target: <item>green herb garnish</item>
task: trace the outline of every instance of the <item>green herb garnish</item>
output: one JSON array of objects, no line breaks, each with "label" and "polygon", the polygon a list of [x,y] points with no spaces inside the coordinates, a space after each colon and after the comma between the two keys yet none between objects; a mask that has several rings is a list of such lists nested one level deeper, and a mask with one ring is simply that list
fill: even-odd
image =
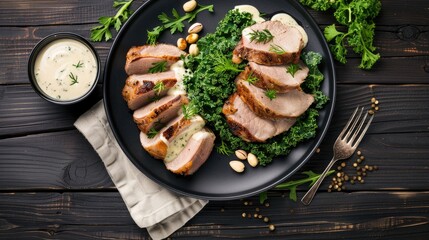
[{"label": "green herb garnish", "polygon": [[294,75],[297,71],[301,69],[298,64],[291,64],[287,67],[286,72],[292,75],[293,78],[294,76]]},{"label": "green herb garnish", "polygon": [[213,5],[206,5],[208,6],[199,5],[193,12],[189,12],[182,16],[180,16],[176,9],[172,8],[172,16],[170,17],[164,12],[158,15],[158,19],[162,22],[162,25],[155,27],[151,31],[147,31],[148,36],[147,41],[148,44],[155,44],[160,34],[165,30],[169,29],[171,34],[178,32],[183,32],[184,26],[184,21],[190,22],[195,19],[196,16],[201,12],[205,10],[211,12],[215,11]]},{"label": "green herb garnish", "polygon": [[277,95],[277,91],[272,89],[269,89],[265,91],[265,95],[271,100],[275,99]]},{"label": "green herb garnish", "polygon": [[276,44],[271,44],[269,50],[271,52],[275,53],[279,55],[285,54],[286,52],[282,47]]},{"label": "green herb garnish", "polygon": [[228,155],[232,154],[233,152],[230,148],[229,149],[224,141],[223,140],[218,148],[217,146],[217,152],[221,154]]},{"label": "green herb garnish", "polygon": [[151,73],[163,72],[167,70],[167,61],[163,61],[159,62],[153,63],[152,64],[153,67],[149,68],[148,72]]},{"label": "green herb garnish", "polygon": [[214,71],[218,73],[224,73],[228,71],[231,72],[239,73],[244,70],[244,66],[239,64],[236,64],[232,62],[232,58],[228,58],[226,55],[222,54],[219,52],[215,52],[210,54],[210,57],[213,61],[214,67]]},{"label": "green herb garnish", "polygon": [[79,68],[83,67],[84,63],[79,60],[77,64],[72,64],[72,66],[76,67],[74,68]]},{"label": "green herb garnish", "polygon": [[251,72],[246,79],[246,81],[250,83],[251,84],[252,84],[256,83],[259,79],[255,76],[254,77],[253,72]]},{"label": "green herb garnish", "polygon": [[116,8],[120,7],[120,8],[114,17],[108,17],[104,16],[99,18],[99,25],[91,29],[91,33],[90,37],[91,41],[98,42],[103,40],[106,41],[110,40],[112,38],[112,34],[110,30],[111,27],[115,27],[114,28],[117,32],[123,24],[128,19],[132,12],[128,9],[131,4],[134,1],[132,0],[128,1],[114,1],[113,7]]},{"label": "green herb garnish", "polygon": [[380,0],[370,0],[330,1],[308,0],[300,0],[301,4],[308,6],[317,11],[325,11],[329,9],[333,9],[333,14],[336,20],[348,29],[344,32],[337,31],[335,24],[325,27],[324,32],[325,37],[330,44],[331,51],[336,59],[343,64],[346,63],[347,47],[346,43],[352,48],[355,53],[359,54],[362,58],[359,67],[363,69],[371,69],[373,65],[377,62],[380,57],[379,53],[375,53],[376,48],[373,45],[373,39],[375,34],[374,30],[375,28],[374,19],[379,13],[381,9],[381,4]]},{"label": "green herb garnish", "polygon": [[270,42],[274,37],[270,32],[268,29],[265,29],[261,31],[259,30],[254,31],[250,33],[249,32],[251,42],[255,41],[258,43],[265,43],[263,44]]},{"label": "green herb garnish", "polygon": [[165,84],[161,81],[158,81],[153,88],[153,90],[157,93],[155,94],[159,96],[161,93],[161,92],[165,90],[166,88]]},{"label": "green herb garnish", "polygon": [[151,128],[150,129],[147,134],[148,138],[152,139],[153,138],[157,135],[159,131],[157,130],[153,127]]},{"label": "green herb garnish", "polygon": [[69,78],[72,80],[70,86],[75,85],[73,84],[79,83],[78,80],[78,76],[73,74],[71,71],[69,74]]},{"label": "green herb garnish", "polygon": [[185,105],[182,105],[182,112],[184,116],[184,118],[188,120],[198,113],[198,110],[195,104],[192,103],[194,102],[191,102]]},{"label": "green herb garnish", "polygon": [[[274,187],[274,189],[281,190],[288,190],[290,191],[289,195],[289,199],[292,200],[296,202],[297,199],[296,188],[301,185],[308,183],[310,183],[309,186],[310,187],[318,180],[321,174],[317,174],[310,170],[311,171],[306,171],[301,173],[308,176],[307,177],[302,179],[289,181],[280,184]],[[263,204],[268,197],[267,196],[266,192],[262,192],[259,196],[260,203]],[[327,174],[326,176],[328,176],[334,173],[336,171],[334,170],[330,170]]]}]

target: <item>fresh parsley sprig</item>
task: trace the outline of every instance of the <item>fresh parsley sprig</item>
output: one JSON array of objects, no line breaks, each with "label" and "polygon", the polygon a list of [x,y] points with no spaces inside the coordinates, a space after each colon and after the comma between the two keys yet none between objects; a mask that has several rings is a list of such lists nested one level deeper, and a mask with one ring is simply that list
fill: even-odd
[{"label": "fresh parsley sprig", "polygon": [[114,9],[120,7],[115,16],[109,17],[103,16],[99,18],[99,25],[91,29],[90,39],[95,42],[99,42],[103,40],[106,41],[112,39],[112,34],[110,28],[113,27],[117,32],[123,24],[128,19],[132,12],[129,9],[129,7],[134,0],[130,0],[128,1],[114,1],[113,5]]},{"label": "fresh parsley sprig", "polygon": [[259,79],[255,76],[254,75],[252,71],[245,80],[251,84],[255,84]]},{"label": "fresh parsley sprig", "polygon": [[189,12],[182,16],[180,16],[176,9],[173,8],[171,14],[173,15],[170,17],[164,12],[158,15],[158,19],[162,22],[162,25],[155,27],[151,31],[147,31],[148,36],[147,41],[148,44],[156,44],[158,38],[161,33],[165,30],[170,30],[170,33],[173,34],[177,32],[183,32],[184,26],[184,21],[190,22],[194,20],[199,13],[206,10],[210,12],[214,11],[214,5],[199,5],[193,12]]},{"label": "fresh parsley sprig", "polygon": [[344,64],[347,62],[346,58],[348,51],[347,47],[351,47],[355,53],[361,55],[361,62],[359,67],[363,69],[371,69],[374,64],[380,59],[380,53],[375,53],[376,48],[373,44],[375,24],[374,19],[379,13],[381,9],[381,4],[380,0],[351,0],[347,1],[343,0],[335,1],[304,0],[300,0],[301,3],[318,11],[325,11],[329,9],[334,9],[333,14],[338,23],[344,26],[347,30],[343,32],[337,30],[337,26],[335,23],[326,27],[324,30],[324,35],[326,39],[330,44],[330,49],[336,60]]},{"label": "fresh parsley sprig", "polygon": [[270,42],[274,37],[268,29],[265,29],[261,31],[259,30],[254,31],[250,33],[249,32],[251,42],[256,41],[254,42],[261,43],[265,43],[263,44]]},{"label": "fresh parsley sprig", "polygon": [[150,128],[147,134],[148,138],[152,139],[153,138],[157,135],[159,131],[157,130],[153,127],[151,128]]},{"label": "fresh parsley sprig", "polygon": [[214,52],[210,54],[210,58],[212,59],[214,66],[214,71],[217,73],[233,72],[238,73],[242,72],[244,69],[244,65],[242,64],[236,64],[232,62],[232,58],[231,57],[229,58],[225,55],[217,51]]}]

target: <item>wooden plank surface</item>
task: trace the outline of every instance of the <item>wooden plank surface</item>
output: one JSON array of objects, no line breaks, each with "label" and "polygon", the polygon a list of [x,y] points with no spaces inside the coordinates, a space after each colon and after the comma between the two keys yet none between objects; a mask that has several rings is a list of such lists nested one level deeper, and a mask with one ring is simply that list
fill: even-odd
[{"label": "wooden plank surface", "polygon": [[[259,204],[255,198],[222,202],[210,202],[204,210],[178,231],[171,236],[172,239],[258,238],[273,239],[336,239],[340,238],[353,239],[371,239],[383,237],[391,239],[424,239],[429,233],[429,208],[425,202],[429,197],[429,192],[385,192],[322,193],[318,194],[311,206],[306,206],[284,199],[281,192],[273,192],[268,195],[269,208]],[[0,236],[4,238],[43,238],[66,239],[94,239],[102,237],[108,239],[149,239],[146,230],[138,228],[129,216],[118,193],[114,192],[82,193],[67,192],[63,193],[36,192],[34,193],[0,193],[0,215]],[[275,225],[275,231],[270,232],[267,224],[253,216],[258,207],[260,214],[270,219],[269,224]],[[242,213],[251,213],[251,218],[243,218]],[[373,204],[380,199],[384,199],[382,205]],[[333,200],[336,204],[332,205]]]},{"label": "wooden plank surface", "polygon": [[[351,53],[346,65],[336,63],[338,94],[333,121],[326,137],[320,147],[320,153],[316,153],[300,171],[312,170],[320,173],[332,155],[331,148],[336,137],[356,105],[368,106],[370,97],[376,97],[380,102],[380,108],[369,131],[360,146],[366,164],[379,166],[379,171],[368,174],[364,184],[347,185],[345,192],[327,193],[328,180],[324,182],[313,203],[307,207],[289,200],[285,191],[268,191],[270,207],[259,206],[257,196],[242,200],[211,202],[191,221],[170,237],[174,239],[223,239],[227,238],[270,239],[429,239],[429,188],[429,81],[429,2],[425,0],[396,1],[382,0],[382,11],[376,22],[375,45],[383,58],[369,72],[357,69],[360,59]],[[102,82],[88,101],[69,107],[53,105],[39,98],[28,83],[27,70],[28,55],[36,43],[46,35],[61,31],[70,31],[89,38],[89,29],[97,24],[98,17],[115,15],[111,1],[2,0],[0,6],[0,239],[150,239],[146,231],[135,225],[98,156],[85,139],[72,125],[76,118],[102,98]],[[242,218],[242,212],[254,214],[256,206],[277,227],[273,233],[269,231],[266,223],[257,218]],[[309,10],[322,29],[335,21],[331,15]],[[104,65],[112,42],[93,43]],[[136,9],[146,0],[135,0],[131,9]],[[308,186],[300,186],[297,197],[302,197]],[[354,169],[349,167],[345,170],[353,175]],[[347,161],[348,167],[357,156]],[[292,179],[301,178],[297,173]]]}]

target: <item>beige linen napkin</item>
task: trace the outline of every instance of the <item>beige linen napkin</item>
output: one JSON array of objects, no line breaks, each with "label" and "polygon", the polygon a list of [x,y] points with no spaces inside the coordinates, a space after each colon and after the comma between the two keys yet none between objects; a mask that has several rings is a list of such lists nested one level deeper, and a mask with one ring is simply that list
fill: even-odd
[{"label": "beige linen napkin", "polygon": [[148,232],[153,239],[160,239],[165,238],[181,227],[201,210],[209,202],[206,201],[178,195],[167,190],[159,186],[139,171],[126,156],[121,149],[115,139],[108,123],[104,108],[103,102],[101,101],[94,106],[80,117],[74,124],[79,131],[84,135],[96,151],[102,160],[108,172],[124,201],[133,219],[138,226],[142,228],[146,228]]}]

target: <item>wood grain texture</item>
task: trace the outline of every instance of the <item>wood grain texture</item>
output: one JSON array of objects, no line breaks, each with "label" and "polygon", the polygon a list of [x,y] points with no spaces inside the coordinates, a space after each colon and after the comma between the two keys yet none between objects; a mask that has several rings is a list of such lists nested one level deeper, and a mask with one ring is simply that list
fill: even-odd
[{"label": "wood grain texture", "polygon": [[[315,155],[307,164],[302,171],[311,170],[321,172],[331,157],[332,144],[355,107],[359,105],[369,107],[371,97],[375,96],[380,102],[380,110],[377,114],[372,125],[360,146],[361,151],[367,156],[366,164],[378,165],[382,170],[369,176],[366,184],[362,185],[350,186],[350,190],[378,190],[391,189],[422,190],[427,189],[427,176],[429,176],[429,163],[426,159],[429,154],[429,106],[425,103],[429,102],[429,85],[405,85],[401,86],[379,85],[340,85],[338,91],[337,105],[332,124],[320,148],[322,152]],[[83,137],[76,130],[62,131],[62,128],[73,129],[72,125],[77,113],[76,109],[70,116],[65,115],[63,108],[54,109],[50,105],[46,107],[27,107],[35,112],[26,112],[18,111],[7,119],[1,118],[0,126],[5,126],[2,130],[7,138],[0,140],[0,190],[19,189],[23,190],[36,189],[94,189],[108,187],[113,187],[97,155]],[[26,106],[21,102],[17,101],[15,106],[6,107],[16,101],[0,101],[2,111],[8,116],[18,106]],[[37,122],[27,123],[21,113],[33,115],[40,118]],[[22,135],[32,129],[37,129],[42,133],[19,137],[9,137],[15,135]],[[44,102],[34,106],[45,106]],[[327,181],[322,189],[326,191]],[[422,103],[416,105],[416,99]],[[62,122],[57,120],[64,116]],[[58,124],[57,128],[53,127],[54,123]],[[8,132],[12,129],[17,132]],[[348,161],[350,165],[353,158]]]},{"label": "wood grain texture", "polygon": [[[375,238],[404,239],[424,239],[429,233],[428,223],[429,209],[425,203],[429,196],[429,192],[390,192],[326,193],[318,194],[310,207],[284,199],[278,191],[269,194],[269,207],[258,205],[256,197],[244,200],[252,205],[245,206],[243,201],[211,202],[194,218],[170,237],[174,239],[208,239],[245,238],[254,239],[264,237],[268,239],[336,239],[341,238],[354,239]],[[118,239],[149,239],[146,230],[138,228],[131,219],[118,193],[55,193],[0,193],[0,209],[7,209],[0,212],[0,233],[3,238],[18,238],[93,239],[99,238]],[[270,232],[263,220],[252,218],[256,207],[260,208],[259,214],[269,217],[270,223],[276,225],[276,231]],[[251,218],[242,218],[242,212],[253,214]]]}]

